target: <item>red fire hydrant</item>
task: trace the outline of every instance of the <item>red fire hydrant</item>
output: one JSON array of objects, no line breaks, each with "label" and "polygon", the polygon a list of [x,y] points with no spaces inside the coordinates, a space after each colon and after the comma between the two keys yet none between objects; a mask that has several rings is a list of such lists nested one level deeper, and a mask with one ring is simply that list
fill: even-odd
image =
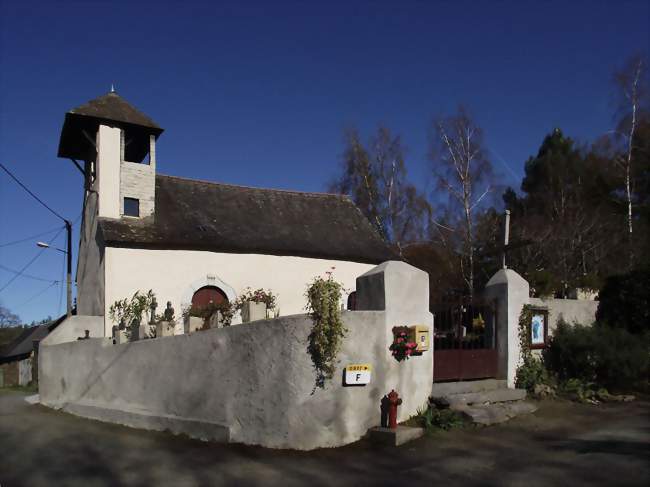
[{"label": "red fire hydrant", "polygon": [[399,396],[397,392],[391,389],[391,392],[387,395],[388,399],[389,407],[389,428],[393,429],[397,429],[397,407],[402,404],[402,400]]}]

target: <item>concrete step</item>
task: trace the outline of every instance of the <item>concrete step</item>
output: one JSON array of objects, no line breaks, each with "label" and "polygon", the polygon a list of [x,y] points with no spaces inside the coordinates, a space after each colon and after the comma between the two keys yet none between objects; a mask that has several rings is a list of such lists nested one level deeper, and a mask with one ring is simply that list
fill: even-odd
[{"label": "concrete step", "polygon": [[506,388],[506,380],[488,379],[479,380],[436,383],[433,384],[432,393],[432,397],[442,397],[451,394],[472,393],[493,390],[502,388]]},{"label": "concrete step", "polygon": [[454,409],[463,414],[468,419],[474,423],[484,425],[498,424],[509,420],[519,415],[532,413],[537,410],[537,406],[532,403],[524,401],[517,401],[513,402],[503,402],[484,405],[466,406],[459,406]]},{"label": "concrete step", "polygon": [[522,400],[526,398],[526,391],[523,389],[514,389],[503,388],[499,389],[472,393],[452,394],[443,396],[443,400],[453,409],[460,406],[478,405],[517,401]]}]

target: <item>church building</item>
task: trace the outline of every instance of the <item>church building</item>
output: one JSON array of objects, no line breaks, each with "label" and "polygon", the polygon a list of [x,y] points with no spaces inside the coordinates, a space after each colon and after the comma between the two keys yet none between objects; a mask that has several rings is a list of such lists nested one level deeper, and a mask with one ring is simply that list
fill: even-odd
[{"label": "church building", "polygon": [[[277,307],[283,316],[305,312],[305,289],[312,279],[333,269],[334,278],[344,285],[348,293],[354,291],[356,278],[380,263],[397,258],[362,213],[347,196],[248,187],[158,174],[156,142],[163,132],[163,128],[112,91],[66,113],[57,155],[72,161],[84,173],[85,187],[77,271],[77,316],[104,317],[104,336],[110,336],[113,324],[108,317],[110,305],[117,300],[130,297],[137,291],[153,290],[160,303],[171,302],[178,318],[184,308],[211,300],[215,302],[234,301],[247,287],[269,289],[278,296]],[[183,333],[181,323],[175,331]]]}]

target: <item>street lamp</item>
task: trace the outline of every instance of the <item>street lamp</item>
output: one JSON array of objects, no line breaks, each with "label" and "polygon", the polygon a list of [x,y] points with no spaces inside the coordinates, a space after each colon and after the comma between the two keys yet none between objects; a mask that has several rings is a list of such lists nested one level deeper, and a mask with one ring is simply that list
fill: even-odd
[{"label": "street lamp", "polygon": [[71,275],[71,271],[72,265],[71,260],[72,256],[71,247],[71,231],[72,227],[70,222],[64,219],[67,233],[67,251],[56,247],[52,247],[47,243],[38,241],[36,245],[41,248],[51,248],[66,254],[67,258],[67,317],[72,316],[72,298]]}]

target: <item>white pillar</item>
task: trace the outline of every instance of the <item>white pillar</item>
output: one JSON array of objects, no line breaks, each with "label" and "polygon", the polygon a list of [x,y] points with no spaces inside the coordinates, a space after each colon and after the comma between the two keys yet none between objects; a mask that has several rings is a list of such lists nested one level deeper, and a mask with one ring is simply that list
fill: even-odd
[{"label": "white pillar", "polygon": [[529,284],[524,278],[511,269],[501,269],[489,280],[485,288],[484,297],[488,300],[497,299],[497,318],[496,329],[498,360],[498,378],[506,379],[509,388],[515,388],[516,371],[521,359],[521,353],[518,332],[519,317],[524,305],[529,304]]},{"label": "white pillar", "polygon": [[120,218],[120,178],[121,156],[121,129],[115,128],[104,125],[99,125],[96,141],[97,149],[97,160],[96,164],[98,203],[98,216],[103,217],[116,218]]}]

